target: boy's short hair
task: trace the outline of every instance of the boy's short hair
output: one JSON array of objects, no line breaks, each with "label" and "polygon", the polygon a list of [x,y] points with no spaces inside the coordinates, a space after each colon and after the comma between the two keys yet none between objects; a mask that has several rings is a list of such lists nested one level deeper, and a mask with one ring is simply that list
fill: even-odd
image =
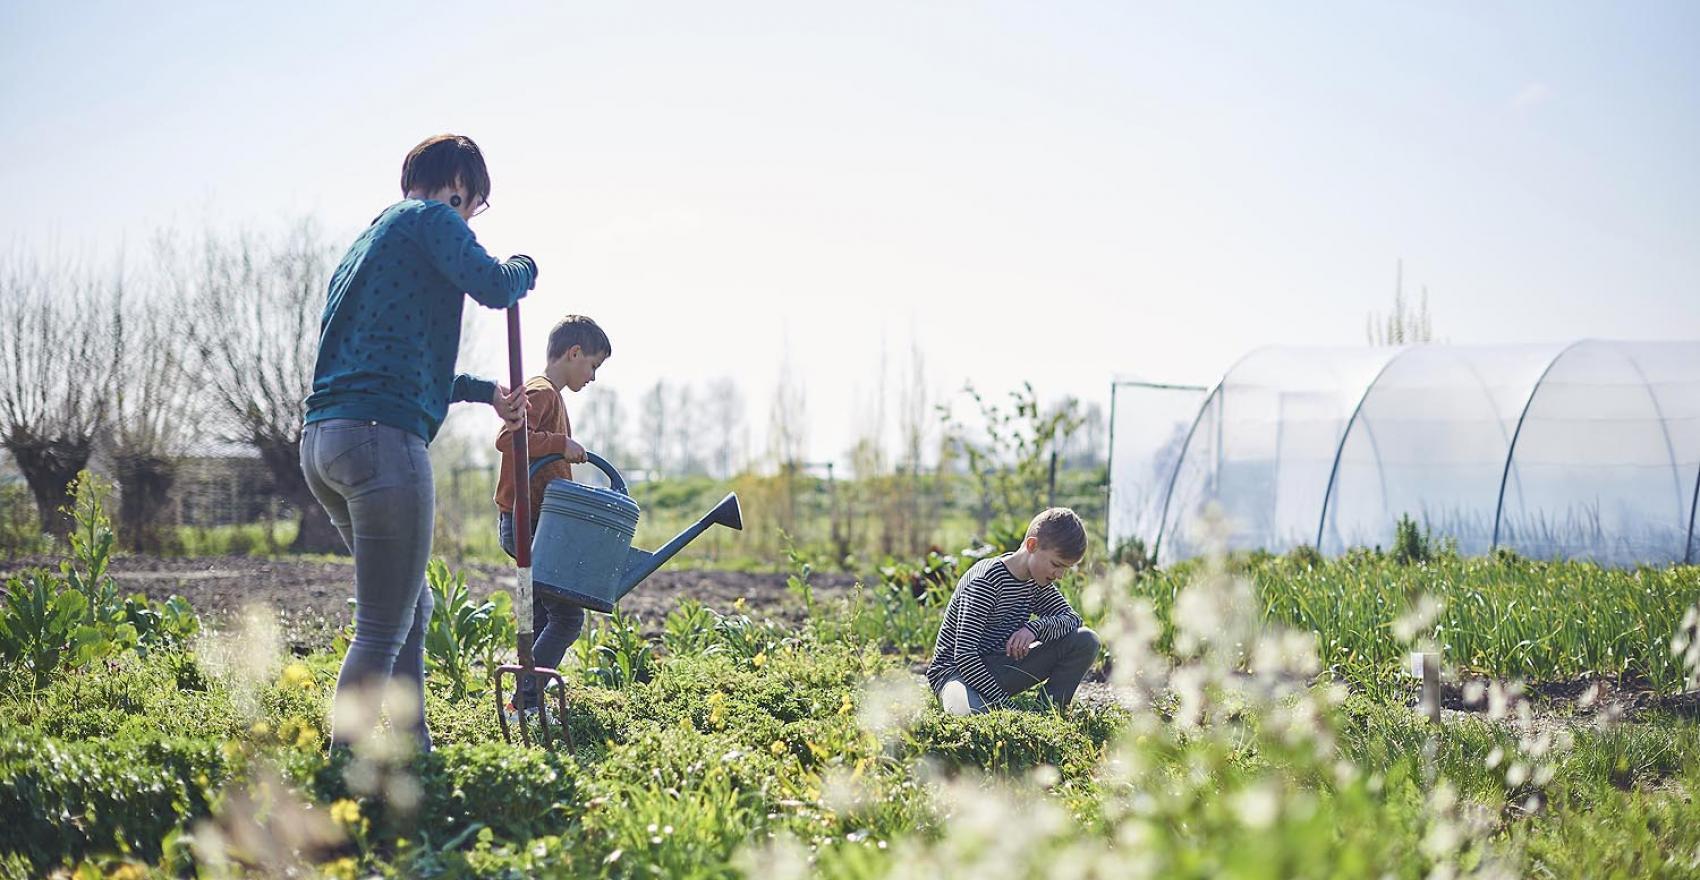
[{"label": "boy's short hair", "polygon": [[1073,510],[1063,507],[1053,507],[1043,511],[1032,519],[1025,536],[1037,538],[1039,549],[1052,549],[1066,559],[1079,560],[1085,555],[1087,541],[1084,523]]},{"label": "boy's short hair", "polygon": [[404,161],[401,180],[402,193],[421,191],[429,193],[461,183],[474,203],[484,202],[490,194],[491,182],[481,150],[472,139],[461,135],[442,134],[425,139],[410,151]]},{"label": "boy's short hair", "polygon": [[566,353],[572,346],[577,345],[588,356],[612,356],[611,344],[605,332],[591,318],[580,315],[567,315],[552,330],[549,337],[547,351],[547,360],[553,361]]}]

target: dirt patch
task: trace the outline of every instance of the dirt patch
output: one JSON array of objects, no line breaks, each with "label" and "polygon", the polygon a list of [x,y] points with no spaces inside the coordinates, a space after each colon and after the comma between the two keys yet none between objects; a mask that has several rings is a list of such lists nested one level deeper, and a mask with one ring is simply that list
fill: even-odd
[{"label": "dirt patch", "polygon": [[[348,621],[354,581],[352,561],[304,561],[242,557],[168,558],[125,556],[114,559],[109,570],[123,593],[140,592],[155,600],[181,594],[213,625],[229,620],[251,604],[267,608],[278,616],[297,651],[326,646],[337,628]],[[745,599],[744,614],[799,625],[804,617],[802,605],[787,589],[784,574],[661,568],[621,602],[622,611],[642,617],[647,631],[657,632],[663,618],[684,599],[694,599],[715,610],[730,614],[739,598]],[[512,590],[516,582],[513,567],[470,562],[461,567],[473,596],[481,598],[498,589]],[[855,580],[844,574],[816,573],[812,579],[818,598],[842,595]],[[59,559],[43,557],[0,562],[0,578],[30,567],[58,568]]]},{"label": "dirt patch", "polygon": [[[1635,677],[1599,676],[1580,676],[1573,679],[1523,683],[1522,696],[1529,702],[1537,717],[1587,720],[1591,722],[1602,713],[1629,719],[1649,711],[1691,718],[1700,717],[1700,692],[1668,694],[1657,691],[1646,680]],[[1495,684],[1493,679],[1482,677],[1471,677],[1461,681],[1442,682],[1441,687],[1441,705],[1443,710],[1467,714],[1486,714],[1488,707],[1487,700],[1478,694]],[[1415,684],[1411,703],[1415,705]]]}]

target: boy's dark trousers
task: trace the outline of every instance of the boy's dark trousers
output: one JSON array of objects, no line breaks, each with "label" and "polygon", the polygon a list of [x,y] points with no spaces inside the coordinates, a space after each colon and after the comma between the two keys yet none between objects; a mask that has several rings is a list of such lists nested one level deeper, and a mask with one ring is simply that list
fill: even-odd
[{"label": "boy's dark trousers", "polygon": [[[545,599],[541,593],[533,592],[533,615],[534,625],[538,624],[532,651],[534,664],[541,667],[558,668],[568,648],[580,635],[584,621],[584,608],[553,598]],[[511,513],[503,512],[499,514],[498,533],[501,546],[512,558],[515,554],[514,521]],[[522,709],[538,706],[538,697],[535,691],[535,679],[528,675],[522,677]]]},{"label": "boy's dark trousers", "polygon": [[[1096,634],[1090,628],[1082,627],[1063,638],[1037,644],[1020,660],[1004,655],[985,655],[981,658],[1004,692],[1012,696],[1043,682],[1046,696],[1053,705],[1060,707],[1069,705],[1079,684],[1097,656],[1099,644]],[[968,714],[986,711],[987,705],[982,696],[963,683],[959,677],[952,675],[938,691],[943,708],[953,714]]]}]

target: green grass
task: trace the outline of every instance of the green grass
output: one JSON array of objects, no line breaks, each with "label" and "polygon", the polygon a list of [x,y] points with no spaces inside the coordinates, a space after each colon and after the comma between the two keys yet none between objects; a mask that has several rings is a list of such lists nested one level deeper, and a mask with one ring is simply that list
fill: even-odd
[{"label": "green grass", "polygon": [[176,555],[191,557],[232,555],[245,556],[273,556],[285,552],[294,540],[300,524],[292,519],[232,525],[199,527],[182,526],[176,527]]},{"label": "green grass", "polygon": [[[1685,609],[1700,601],[1700,568],[1687,566],[1617,570],[1586,563],[1556,563],[1504,558],[1465,558],[1443,555],[1420,565],[1401,565],[1382,555],[1361,552],[1315,566],[1289,558],[1258,557],[1245,562],[1265,621],[1318,634],[1321,662],[1360,683],[1396,681],[1412,641],[1398,639],[1395,624],[1425,595],[1439,602],[1433,623],[1421,628],[1416,638],[1440,649],[1448,666],[1460,672],[1543,681],[1567,680],[1586,675],[1628,679],[1667,693],[1681,688],[1684,673],[1668,648]],[[1133,583],[1132,594],[1152,600],[1170,635],[1169,617],[1176,596],[1198,570],[1189,564],[1147,576]]]}]

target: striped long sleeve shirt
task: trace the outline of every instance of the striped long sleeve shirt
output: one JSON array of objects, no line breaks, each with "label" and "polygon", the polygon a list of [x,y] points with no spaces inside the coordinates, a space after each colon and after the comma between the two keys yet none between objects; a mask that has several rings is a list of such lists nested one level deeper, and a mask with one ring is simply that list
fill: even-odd
[{"label": "striped long sleeve shirt", "polygon": [[926,677],[936,693],[954,673],[989,705],[1001,705],[1009,699],[987,666],[986,655],[1004,656],[1008,639],[1024,625],[1041,641],[1049,642],[1070,635],[1082,625],[1081,619],[1055,585],[1041,586],[1031,580],[1018,580],[1006,565],[1007,556],[985,558],[974,565],[962,576],[948,604]]}]

